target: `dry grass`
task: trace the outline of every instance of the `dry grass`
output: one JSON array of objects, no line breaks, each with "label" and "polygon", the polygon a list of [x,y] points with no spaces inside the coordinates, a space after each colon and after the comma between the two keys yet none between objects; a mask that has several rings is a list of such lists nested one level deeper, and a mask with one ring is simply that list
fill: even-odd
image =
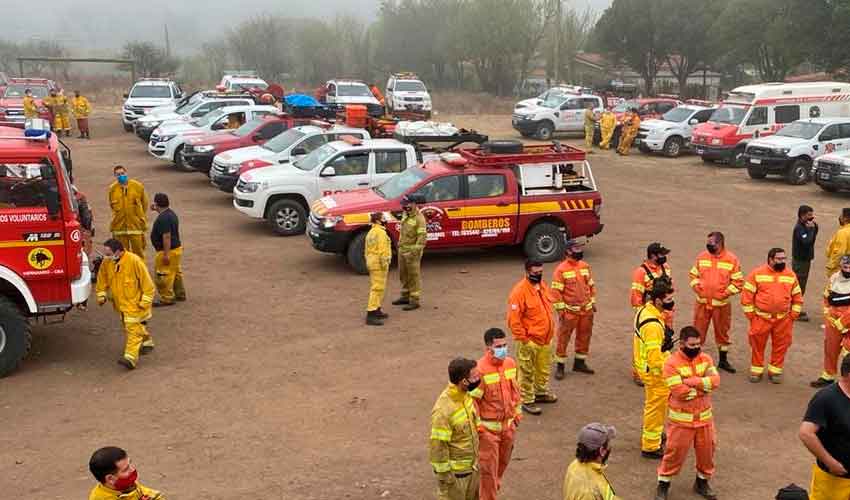
[{"label": "dry grass", "polygon": [[490,94],[461,91],[436,91],[432,93],[432,98],[438,117],[440,113],[447,113],[455,115],[509,114],[512,111],[515,100],[510,98],[500,97],[494,96]]}]

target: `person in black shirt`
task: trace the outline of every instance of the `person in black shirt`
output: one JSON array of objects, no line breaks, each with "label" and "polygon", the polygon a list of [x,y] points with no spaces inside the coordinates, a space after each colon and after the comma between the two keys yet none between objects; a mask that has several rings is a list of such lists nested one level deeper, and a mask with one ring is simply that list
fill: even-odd
[{"label": "person in black shirt", "polygon": [[812,479],[810,496],[814,500],[845,500],[850,498],[850,442],[850,356],[846,356],[841,363],[840,372],[841,376],[838,382],[820,390],[810,401],[799,432],[800,439],[816,459],[816,463],[812,468]]},{"label": "person in black shirt", "polygon": [[[798,210],[798,220],[793,230],[792,247],[792,269],[797,276],[803,295],[805,295],[811,262],[814,258],[814,248],[818,230],[818,226],[815,220],[813,208],[806,205],[801,205]],[[809,319],[805,311],[800,314],[799,321],[808,321]]]},{"label": "person in black shirt", "polygon": [[183,250],[179,232],[179,221],[177,216],[171,208],[168,196],[163,193],[156,193],[151,209],[159,214],[152,227],[151,240],[156,252],[154,267],[155,273],[154,280],[161,299],[154,303],[155,307],[172,305],[179,301],[186,301],[186,296],[181,265]]}]

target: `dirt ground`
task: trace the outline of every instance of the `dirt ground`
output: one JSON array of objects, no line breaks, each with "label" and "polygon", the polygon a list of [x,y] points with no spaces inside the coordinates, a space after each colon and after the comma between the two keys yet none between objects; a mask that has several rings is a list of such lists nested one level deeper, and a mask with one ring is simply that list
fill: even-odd
[{"label": "dirt ground", "polygon": [[[131,373],[116,365],[124,341],[118,318],[109,306],[71,314],[64,324],[35,327],[33,352],[20,370],[0,383],[0,497],[12,499],[85,499],[93,482],[86,465],[92,450],[108,444],[127,448],[144,483],[165,491],[169,499],[432,499],[434,483],[427,457],[430,409],[447,380],[446,365],[453,356],[480,357],[484,329],[504,325],[506,295],[523,273],[521,251],[469,252],[424,257],[424,309],[406,314],[388,304],[398,292],[397,269],[392,270],[386,305],[391,316],[384,328],[368,328],[362,323],[369,279],[351,273],[339,258],[313,251],[306,236],[281,238],[234,210],[229,196],[210,187],[202,174],[180,172],[148,155],[142,142],[121,130],[117,113],[95,118],[91,143],[71,139],[77,183],[94,204],[98,242],[105,238],[109,220],[105,194],[114,164],[121,163],[152,192],[167,191],[180,218],[189,301],[171,309],[157,309],[149,326],[158,348]],[[688,323],[694,303],[686,275],[709,230],[725,231],[729,249],[740,257],[746,272],[763,262],[770,246],[788,248],[799,203],[814,205],[821,227],[807,308],[817,318],[817,290],[823,286],[823,250],[847,196],[826,194],[814,185],[793,187],[778,180],[752,182],[742,169],[705,165],[694,155],[675,160],[646,156],[635,151],[628,159],[601,152],[591,158],[604,201],[604,230],[586,249],[600,294],[590,363],[598,373],[591,377],[573,374],[551,385],[562,400],[539,416],[523,419],[501,499],[559,499],[565,468],[574,455],[576,431],[586,422],[601,421],[616,425],[619,431],[607,475],[622,499],[651,498],[657,463],[639,457],[639,434],[643,392],[629,381],[632,314],[627,302],[631,270],[642,261],[647,243],[658,240],[670,247],[674,278],[679,283],[677,327]],[[716,490],[723,499],[767,499],[787,483],[808,484],[811,459],[795,435],[811,391],[807,383],[820,373],[822,337],[819,322],[797,323],[783,386],[747,383],[748,350],[744,317],[734,305],[732,362],[741,370],[735,376],[724,374],[714,401],[718,432]],[[508,115],[456,117],[456,123],[501,137],[515,137]],[[693,458],[673,486],[671,499],[692,498]]]}]

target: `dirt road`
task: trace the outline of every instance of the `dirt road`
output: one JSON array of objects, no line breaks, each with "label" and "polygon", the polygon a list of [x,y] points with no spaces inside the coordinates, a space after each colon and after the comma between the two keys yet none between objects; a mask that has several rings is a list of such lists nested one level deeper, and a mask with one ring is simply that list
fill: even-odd
[{"label": "dirt road", "polygon": [[[340,259],[313,251],[306,237],[279,238],[233,209],[229,196],[210,187],[204,175],[178,172],[148,155],[142,142],[120,130],[118,115],[95,118],[91,143],[71,139],[77,182],[94,204],[98,241],[105,239],[109,218],[105,195],[114,163],[121,163],[152,192],[167,191],[180,218],[189,302],[156,312],[150,326],[158,349],[129,374],[116,364],[124,342],[118,319],[109,306],[72,314],[64,325],[36,326],[33,353],[20,370],[0,383],[0,497],[12,499],[83,499],[93,484],[86,464],[93,449],[114,444],[129,449],[143,482],[168,492],[168,499],[432,499],[434,483],[427,458],[430,408],[446,382],[446,364],[454,356],[479,357],[485,328],[503,326],[507,292],[523,273],[520,251],[425,256],[423,309],[409,314],[389,305],[390,320],[382,329],[362,325],[368,278],[351,273]],[[604,232],[585,250],[596,276],[599,299],[590,363],[598,372],[592,377],[572,374],[552,386],[562,400],[539,417],[524,418],[501,498],[558,499],[579,426],[591,421],[614,423],[620,432],[607,472],[618,494],[625,499],[649,498],[654,490],[656,463],[639,458],[639,432],[643,393],[629,381],[632,316],[627,300],[631,270],[642,261],[647,243],[659,240],[671,249],[680,327],[691,317],[693,300],[686,275],[709,230],[722,230],[747,271],[763,262],[770,246],[788,247],[798,204],[814,205],[821,227],[807,310],[818,317],[817,292],[824,284],[822,252],[847,196],[825,194],[813,185],[793,187],[778,181],[751,181],[743,170],[704,165],[694,156],[671,160],[634,153],[628,158],[598,153],[591,158],[604,198]],[[789,483],[808,484],[810,459],[795,435],[811,390],[806,383],[820,373],[822,334],[817,322],[795,325],[795,343],[788,356],[785,385],[751,384],[745,379],[749,358],[744,318],[735,304],[732,361],[741,371],[735,376],[724,374],[714,402],[719,436],[715,489],[723,499],[771,498],[778,488]],[[508,116],[458,117],[456,122],[501,137],[514,137]],[[692,498],[693,458],[673,485],[673,498]],[[398,293],[397,271],[392,270],[387,301]]]}]

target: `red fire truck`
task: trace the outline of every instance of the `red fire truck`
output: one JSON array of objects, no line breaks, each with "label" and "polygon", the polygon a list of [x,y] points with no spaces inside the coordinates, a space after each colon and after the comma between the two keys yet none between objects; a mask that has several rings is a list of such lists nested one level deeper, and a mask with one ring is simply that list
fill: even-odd
[{"label": "red fire truck", "polygon": [[364,245],[371,212],[384,212],[392,242],[397,241],[401,210],[400,203],[403,196],[413,194],[424,196],[426,203],[420,208],[427,220],[427,250],[522,245],[527,256],[548,262],[562,259],[567,238],[590,237],[603,231],[600,216],[602,200],[583,150],[557,143],[539,146],[526,146],[514,141],[491,141],[477,148],[457,149],[397,174],[378,187],[336,194],[322,198],[312,205],[307,231],[314,247],[320,251],[345,255],[350,266],[358,272],[365,273]]},{"label": "red fire truck", "polygon": [[84,237],[77,201],[72,184],[70,151],[49,129],[49,125],[42,120],[29,120],[25,128],[0,127],[0,377],[12,371],[29,350],[31,337],[29,320],[50,315],[63,315],[76,306],[85,304],[91,288],[91,274],[87,257],[83,251]]},{"label": "red fire truck", "polygon": [[0,126],[11,126],[23,128],[25,120],[23,106],[23,98],[27,89],[31,90],[39,111],[39,118],[49,120],[51,115],[43,104],[43,99],[48,96],[50,91],[59,89],[56,83],[51,80],[40,78],[9,78],[0,97]]}]

